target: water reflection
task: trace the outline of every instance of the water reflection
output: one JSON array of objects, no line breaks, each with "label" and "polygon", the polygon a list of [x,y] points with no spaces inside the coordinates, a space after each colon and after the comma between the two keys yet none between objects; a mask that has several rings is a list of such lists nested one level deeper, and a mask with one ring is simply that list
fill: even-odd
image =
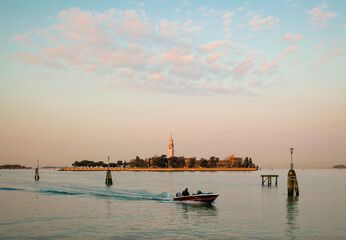
[{"label": "water reflection", "polygon": [[107,220],[108,218],[109,220],[112,216],[112,214],[113,210],[112,212],[111,202],[109,198],[106,198],[107,211],[106,209]]},{"label": "water reflection", "polygon": [[297,234],[299,230],[299,226],[297,223],[297,218],[299,214],[299,210],[298,205],[299,197],[295,196],[288,196],[287,198],[287,202],[286,206],[287,210],[287,230],[286,228],[287,235],[291,237],[291,239],[296,239]]},{"label": "water reflection", "polygon": [[217,216],[217,209],[214,205],[205,203],[176,203],[177,208],[178,212],[181,212],[183,218],[188,218],[197,216],[198,217],[204,217]]},{"label": "water reflection", "polygon": [[171,193],[172,191],[173,193],[172,184],[172,174],[171,172],[167,172],[167,192]]}]

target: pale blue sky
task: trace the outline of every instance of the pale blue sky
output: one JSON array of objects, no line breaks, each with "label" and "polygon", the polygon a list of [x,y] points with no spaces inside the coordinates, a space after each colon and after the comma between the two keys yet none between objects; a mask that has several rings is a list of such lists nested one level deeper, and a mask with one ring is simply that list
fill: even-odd
[{"label": "pale blue sky", "polygon": [[169,134],[173,133],[177,155],[188,157],[192,156],[209,158],[214,155],[222,158],[231,154],[241,157],[249,156],[259,165],[265,167],[289,167],[289,147],[295,147],[296,167],[327,167],[346,162],[346,74],[345,65],[346,23],[345,19],[346,5],[344,1],[300,1],[288,0],[284,1],[46,1],[0,1],[0,62],[1,66],[0,79],[0,163],[16,163],[33,166],[38,158],[44,165],[66,166],[77,160],[106,160],[109,154],[114,160],[129,160],[138,155],[143,158],[167,153]]}]

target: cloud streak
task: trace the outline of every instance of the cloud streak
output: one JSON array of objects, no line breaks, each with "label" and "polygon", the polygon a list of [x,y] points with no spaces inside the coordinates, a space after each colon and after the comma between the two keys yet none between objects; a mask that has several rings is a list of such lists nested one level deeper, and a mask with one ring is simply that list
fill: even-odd
[{"label": "cloud streak", "polygon": [[326,23],[328,19],[333,18],[337,16],[337,13],[333,12],[324,12],[324,11],[327,7],[328,6],[324,4],[319,7],[317,7],[308,11],[308,13],[310,16],[310,21],[313,26],[317,27],[321,27],[325,28],[326,27]]},{"label": "cloud streak", "polygon": [[300,41],[302,39],[302,35],[300,34],[295,34],[297,35],[291,34],[287,34],[285,35],[281,37],[280,36],[280,41],[287,42],[293,42]]},{"label": "cloud streak", "polygon": [[279,25],[279,19],[275,17],[271,16],[269,16],[265,18],[260,18],[260,16],[256,15],[249,21],[247,25],[251,27],[253,31],[262,30],[269,30]]}]

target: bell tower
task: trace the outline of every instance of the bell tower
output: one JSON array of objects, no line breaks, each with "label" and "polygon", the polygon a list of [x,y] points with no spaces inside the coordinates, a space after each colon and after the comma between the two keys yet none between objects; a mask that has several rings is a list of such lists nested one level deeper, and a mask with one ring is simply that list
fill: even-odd
[{"label": "bell tower", "polygon": [[169,158],[174,157],[174,145],[172,137],[172,133],[169,140],[168,151],[168,153],[167,157]]}]

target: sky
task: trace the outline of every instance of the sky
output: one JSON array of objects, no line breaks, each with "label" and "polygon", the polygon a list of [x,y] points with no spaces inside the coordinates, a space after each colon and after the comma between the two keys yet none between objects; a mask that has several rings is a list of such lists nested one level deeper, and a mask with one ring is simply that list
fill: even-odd
[{"label": "sky", "polygon": [[160,1],[34,1],[0,0],[0,164],[18,164],[34,167],[38,158],[41,166],[70,166],[73,162],[82,160],[105,161],[130,160],[138,156],[146,158],[167,153],[169,136],[173,136],[176,156],[204,158],[215,156],[221,159],[233,154],[237,157],[250,157],[259,167],[290,168],[290,147],[294,148],[293,158],[296,168],[328,168],[338,164],[346,164],[346,16],[346,1],[299,1],[293,0],[273,1],[194,1],[190,0]]}]

